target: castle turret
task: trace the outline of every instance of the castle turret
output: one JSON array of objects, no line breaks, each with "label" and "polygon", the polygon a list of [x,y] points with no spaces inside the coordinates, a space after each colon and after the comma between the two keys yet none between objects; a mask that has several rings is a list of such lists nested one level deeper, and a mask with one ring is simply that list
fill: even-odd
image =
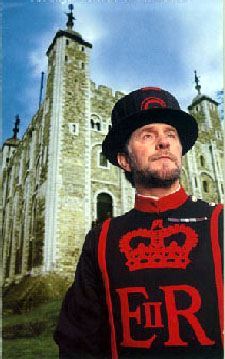
[{"label": "castle turret", "polygon": [[14,152],[20,142],[20,141],[17,137],[17,135],[19,131],[19,126],[20,122],[19,115],[17,115],[15,121],[15,126],[13,129],[13,136],[5,141],[3,145],[2,167],[2,170],[4,170],[10,159],[10,158]]},{"label": "castle turret", "polygon": [[208,96],[201,93],[201,88],[199,80],[199,76],[198,78],[197,74],[195,70],[195,82],[196,84],[195,89],[197,90],[198,94],[192,101],[191,105],[188,106],[188,111],[189,109],[190,113],[194,115],[198,122],[200,129],[200,131],[217,130],[221,128],[220,119],[218,109],[218,102]]},{"label": "castle turret", "polygon": [[45,231],[45,239],[44,256],[45,270],[67,268],[79,254],[79,250],[84,239],[85,233],[90,227],[91,221],[90,214],[90,184],[87,180],[90,176],[90,157],[88,151],[90,147],[90,94],[89,61],[90,51],[93,45],[83,40],[81,35],[73,30],[73,20],[72,7],[70,6],[71,13],[68,13],[67,30],[58,30],[47,52],[48,60],[48,76],[46,94],[46,100],[49,104],[49,119],[50,123],[49,130],[48,163],[48,180],[46,196]]},{"label": "castle turret", "polygon": [[184,163],[188,169],[189,177],[189,181],[185,180],[189,183],[189,188],[192,188],[192,193],[198,197],[210,202],[210,201],[219,202],[223,200],[223,194],[224,190],[223,185],[223,170],[222,166],[223,160],[223,138],[220,118],[218,108],[218,102],[208,96],[201,93],[201,88],[196,71],[195,72],[195,88],[198,93],[188,108],[189,112],[196,118],[199,126],[199,135],[198,140],[192,150],[188,152],[184,159]]}]

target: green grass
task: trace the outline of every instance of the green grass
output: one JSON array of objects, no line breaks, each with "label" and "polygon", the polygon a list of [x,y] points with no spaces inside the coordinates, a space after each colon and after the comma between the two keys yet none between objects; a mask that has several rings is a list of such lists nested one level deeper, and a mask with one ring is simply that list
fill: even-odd
[{"label": "green grass", "polygon": [[[53,335],[60,309],[62,300],[56,300],[45,304],[40,305],[39,307],[35,308],[28,312],[18,315],[10,315],[4,318],[3,319],[3,333],[5,328],[12,333],[14,337],[13,339],[3,339],[3,359],[58,359],[58,348],[53,339]],[[44,327],[43,331],[41,332],[39,336],[20,338],[20,333],[16,333],[15,331],[18,326],[22,326],[26,327],[31,323],[38,323],[41,322]]]},{"label": "green grass", "polygon": [[3,340],[3,359],[58,359],[58,350],[57,346],[54,342],[52,336],[42,335],[36,338],[25,338],[9,340]]},{"label": "green grass", "polygon": [[56,300],[46,303],[42,304],[28,312],[21,314],[15,315],[17,314],[6,316],[5,318],[3,315],[3,325],[5,326],[14,324],[25,323],[32,321],[43,321],[53,320],[58,317],[62,301],[62,299],[58,300]]}]

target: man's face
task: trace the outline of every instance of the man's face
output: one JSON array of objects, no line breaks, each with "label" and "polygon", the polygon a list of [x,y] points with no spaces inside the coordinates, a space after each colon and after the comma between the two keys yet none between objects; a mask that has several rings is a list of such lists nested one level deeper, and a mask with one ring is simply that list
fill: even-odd
[{"label": "man's face", "polygon": [[121,165],[125,170],[133,173],[135,183],[141,184],[145,187],[168,187],[179,179],[181,170],[182,159],[182,149],[176,129],[170,125],[159,123],[155,123],[146,125],[134,131],[131,136],[128,145],[128,149],[129,157],[126,166]]}]

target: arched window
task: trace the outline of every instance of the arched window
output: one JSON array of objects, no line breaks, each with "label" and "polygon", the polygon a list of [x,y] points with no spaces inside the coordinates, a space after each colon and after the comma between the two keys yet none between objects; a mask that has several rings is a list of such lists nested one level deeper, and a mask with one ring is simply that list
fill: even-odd
[{"label": "arched window", "polygon": [[208,193],[209,191],[209,185],[207,181],[205,180],[203,180],[203,188],[204,192]]},{"label": "arched window", "polygon": [[93,114],[90,120],[91,124],[91,128],[98,131],[101,131],[101,122],[100,118],[96,115]]},{"label": "arched window", "polygon": [[100,193],[97,197],[97,221],[99,225],[101,223],[108,218],[112,217],[112,198],[109,194],[105,193]]},{"label": "arched window", "polygon": [[203,168],[205,165],[205,160],[204,156],[201,155],[200,158],[200,163]]},{"label": "arched window", "polygon": [[103,153],[101,151],[99,154],[99,166],[102,167],[108,168],[108,163],[107,159]]}]

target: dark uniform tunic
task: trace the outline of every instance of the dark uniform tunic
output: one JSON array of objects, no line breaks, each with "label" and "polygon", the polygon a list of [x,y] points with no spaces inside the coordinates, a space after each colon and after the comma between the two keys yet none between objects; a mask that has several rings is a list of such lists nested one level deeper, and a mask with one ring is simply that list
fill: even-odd
[{"label": "dark uniform tunic", "polygon": [[77,269],[74,283],[67,293],[64,301],[55,335],[55,339],[60,348],[60,358],[125,358],[129,359],[150,358],[223,358],[223,302],[222,257],[223,251],[222,242],[223,236],[222,205],[211,205],[186,194],[182,187],[179,191],[156,201],[148,197],[136,196],[135,208],[126,214],[106,221],[103,225],[90,231],[86,238]]}]

